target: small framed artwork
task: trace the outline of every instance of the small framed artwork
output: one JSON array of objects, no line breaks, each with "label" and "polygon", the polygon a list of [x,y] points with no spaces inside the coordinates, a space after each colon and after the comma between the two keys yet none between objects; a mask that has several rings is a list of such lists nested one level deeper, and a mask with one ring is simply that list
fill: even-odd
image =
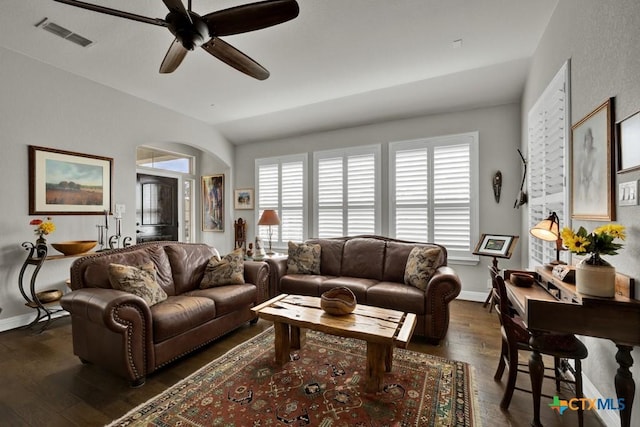
[{"label": "small framed artwork", "polygon": [[35,146],[28,146],[29,177],[29,215],[104,215],[105,211],[111,212],[113,158],[110,158]]},{"label": "small framed artwork", "polygon": [[216,231],[220,232],[224,231],[224,174],[218,175],[202,176],[202,231]]},{"label": "small framed artwork", "polygon": [[586,220],[599,220],[610,221],[615,220],[613,180],[613,165],[612,144],[613,128],[612,124],[613,112],[613,106],[612,99],[608,99],[585,117],[572,126],[570,157],[571,191],[571,206],[572,218]]},{"label": "small framed artwork", "polygon": [[483,234],[477,244],[473,254],[487,256],[491,256],[499,258],[510,258],[517,242],[519,238],[518,236],[510,235]]},{"label": "small framed artwork", "polygon": [[618,173],[622,173],[640,169],[640,112],[638,112],[623,120],[617,124],[616,128],[618,152]]},{"label": "small framed artwork", "polygon": [[249,210],[254,209],[254,190],[249,188],[244,189],[236,189],[234,192],[234,208],[237,210]]}]

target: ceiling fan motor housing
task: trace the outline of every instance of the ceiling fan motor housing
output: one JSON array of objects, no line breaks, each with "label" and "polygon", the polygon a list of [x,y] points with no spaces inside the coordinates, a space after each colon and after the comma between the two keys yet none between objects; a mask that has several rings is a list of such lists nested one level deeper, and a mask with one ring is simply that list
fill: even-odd
[{"label": "ceiling fan motor housing", "polygon": [[201,46],[210,36],[208,26],[200,16],[193,12],[188,12],[191,20],[188,19],[187,15],[171,12],[165,18],[169,29],[183,45],[186,50],[193,50],[197,47]]}]

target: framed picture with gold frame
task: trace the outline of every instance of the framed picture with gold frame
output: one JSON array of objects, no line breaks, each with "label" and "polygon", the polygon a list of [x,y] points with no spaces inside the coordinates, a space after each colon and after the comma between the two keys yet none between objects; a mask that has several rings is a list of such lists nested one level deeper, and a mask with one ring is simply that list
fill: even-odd
[{"label": "framed picture with gold frame", "polygon": [[571,215],[573,219],[610,221],[615,220],[613,180],[614,172],[614,157],[612,152],[613,130],[613,97],[603,103],[574,125],[571,130],[570,168],[571,184]]},{"label": "framed picture with gold frame", "polygon": [[202,231],[216,231],[220,232],[224,231],[224,174],[217,175],[202,176]]}]

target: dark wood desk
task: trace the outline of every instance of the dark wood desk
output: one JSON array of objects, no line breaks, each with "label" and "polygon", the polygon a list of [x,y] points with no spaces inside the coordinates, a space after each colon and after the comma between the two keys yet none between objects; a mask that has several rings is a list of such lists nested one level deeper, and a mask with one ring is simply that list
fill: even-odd
[{"label": "dark wood desk", "polygon": [[[533,334],[548,332],[570,333],[612,340],[618,348],[616,357],[619,367],[615,376],[615,387],[618,398],[624,398],[625,408],[620,413],[622,427],[629,427],[635,390],[635,383],[629,368],[634,364],[631,354],[633,346],[640,345],[640,301],[628,297],[634,286],[633,279],[620,275],[619,279],[622,283],[617,287],[617,291],[627,296],[618,294],[613,298],[588,297],[577,293],[574,285],[566,283],[552,276],[549,270],[539,267],[536,271],[537,283],[529,288],[522,288],[512,285],[509,280],[510,271],[505,272],[507,291],[510,300]],[[540,396],[544,370],[541,355],[534,351],[531,355],[529,363],[533,394]],[[533,398],[539,408],[534,408],[534,419],[531,425],[542,426],[539,419],[540,399]],[[550,292],[544,289],[549,288]]]}]

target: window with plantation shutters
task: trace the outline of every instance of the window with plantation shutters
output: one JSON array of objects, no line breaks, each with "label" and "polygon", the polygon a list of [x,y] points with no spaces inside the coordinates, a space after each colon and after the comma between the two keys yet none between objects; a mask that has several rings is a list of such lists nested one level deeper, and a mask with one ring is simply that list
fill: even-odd
[{"label": "window with plantation shutters", "polygon": [[[566,62],[531,109],[528,115],[528,230],[555,211],[558,215],[561,227],[570,225],[567,209],[566,172],[568,145],[568,116],[569,97],[567,89],[568,66]],[[534,267],[555,259],[555,242],[548,242],[529,236],[529,266]],[[567,255],[561,253],[561,257]]]},{"label": "window with plantation shutters", "polygon": [[472,237],[477,235],[478,214],[477,197],[478,192],[477,183],[478,158],[477,153],[478,133],[463,134],[409,141],[390,143],[390,234],[398,239],[439,243],[446,247],[452,260],[469,260],[474,258],[472,254]]},{"label": "window with plantation shutters", "polygon": [[[256,225],[264,209],[272,209],[277,212],[281,222],[281,226],[271,226],[273,247],[285,248],[288,241],[303,241],[305,237],[304,232],[306,225],[304,202],[306,198],[306,155],[295,155],[275,158],[260,159],[256,160],[256,195],[257,205],[255,221]],[[257,233],[265,243],[269,241],[269,226],[257,226]]]},{"label": "window with plantation shutters", "polygon": [[314,206],[315,230],[314,234],[321,238],[366,234],[378,234],[380,229],[379,208],[380,203],[379,196],[379,168],[380,146],[373,146],[318,152],[314,152],[314,191],[316,196]]}]

